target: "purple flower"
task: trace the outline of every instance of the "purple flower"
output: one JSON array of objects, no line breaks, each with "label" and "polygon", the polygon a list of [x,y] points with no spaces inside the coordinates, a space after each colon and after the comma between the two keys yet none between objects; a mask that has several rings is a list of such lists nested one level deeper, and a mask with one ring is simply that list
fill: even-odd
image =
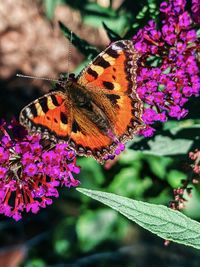
[{"label": "purple flower", "polygon": [[[185,10],[186,0],[169,0],[169,2],[162,2],[159,9],[162,13],[162,23],[160,32],[154,20],[150,20],[148,24],[133,37],[135,47],[142,56],[138,62],[137,91],[139,96],[144,103],[144,107],[143,120],[147,127],[140,132],[146,137],[152,136],[155,131],[152,127],[155,121],[165,122],[170,117],[174,118],[178,120],[186,116],[188,112],[183,106],[191,96],[199,96],[200,88],[200,81],[198,64],[197,59],[197,55],[199,47],[199,43],[197,37],[197,33],[194,27],[196,22],[200,17],[200,4],[199,0],[192,0],[192,15]],[[151,66],[148,59],[159,58],[159,66],[155,67],[155,61]],[[194,13],[196,20],[194,20]]]},{"label": "purple flower", "polygon": [[185,29],[187,29],[190,25],[192,21],[190,15],[189,16],[188,12],[186,12],[182,13],[179,17],[179,27]]},{"label": "purple flower", "polygon": [[42,155],[42,157],[43,163],[47,164],[47,165],[52,163],[53,161],[53,157],[55,157],[54,152],[55,151],[45,151]]},{"label": "purple flower", "polygon": [[176,117],[174,118],[180,119],[185,116],[187,115],[188,111],[185,109],[181,109],[180,106],[176,105],[178,106],[171,106],[170,108],[169,115],[172,117]]},{"label": "purple flower", "polygon": [[30,152],[26,152],[22,155],[21,160],[24,166],[25,165],[26,165],[32,162],[33,162],[34,158],[33,154]]},{"label": "purple flower", "polygon": [[0,147],[0,163],[2,163],[6,161],[9,157],[9,151],[7,151],[2,147]]},{"label": "purple flower", "polygon": [[28,175],[30,177],[34,177],[32,176],[36,175],[37,171],[37,166],[35,164],[31,163],[27,165],[26,166],[24,170],[24,173]]},{"label": "purple flower", "polygon": [[[37,213],[40,209],[52,204],[52,197],[59,197],[57,187],[61,184],[67,187],[77,186],[80,182],[74,178],[72,174],[74,173],[78,174],[80,172],[80,168],[76,164],[76,157],[75,152],[69,149],[66,144],[55,145],[53,148],[51,146],[43,148],[40,135],[28,135],[24,129],[15,120],[8,125],[5,123],[0,126],[1,137],[0,142],[0,213],[19,221],[22,217],[22,212],[26,211],[27,212]],[[21,134],[17,134],[19,130]]]},{"label": "purple flower", "polygon": [[36,214],[39,210],[40,208],[40,203],[37,201],[33,201],[32,203],[28,203],[26,206],[26,212],[30,212],[31,210],[31,212]]},{"label": "purple flower", "polygon": [[156,119],[156,115],[157,115],[156,111],[150,108],[148,108],[144,110],[143,116],[143,120],[145,124],[153,124],[153,123]]},{"label": "purple flower", "polygon": [[164,113],[158,113],[156,116],[156,121],[165,122],[166,122],[167,118],[166,119],[166,114]]},{"label": "purple flower", "polygon": [[115,155],[119,155],[120,153],[124,151],[125,147],[126,146],[122,143],[118,143],[118,145],[116,149],[115,150]]},{"label": "purple flower", "polygon": [[192,13],[192,17],[194,21],[198,24],[200,24],[200,4],[199,0],[192,0],[192,9],[191,7]]},{"label": "purple flower", "polygon": [[150,137],[154,135],[155,129],[147,125],[147,127],[140,132],[146,137]]}]

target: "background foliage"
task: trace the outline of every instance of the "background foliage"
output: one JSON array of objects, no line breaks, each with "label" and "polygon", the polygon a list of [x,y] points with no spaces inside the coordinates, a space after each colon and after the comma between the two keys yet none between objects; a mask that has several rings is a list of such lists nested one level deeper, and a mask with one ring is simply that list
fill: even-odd
[{"label": "background foliage", "polygon": [[[173,244],[165,248],[162,240],[143,230],[112,210],[90,199],[73,189],[61,189],[59,199],[55,200],[53,205],[43,210],[37,215],[25,215],[24,220],[16,223],[12,220],[1,218],[0,227],[1,253],[0,262],[5,259],[20,258],[22,267],[67,266],[154,266],[162,261],[162,266],[195,266],[199,259],[199,253],[192,249]],[[113,165],[101,166],[92,159],[86,158],[80,158],[78,162],[82,169],[79,177],[82,187],[110,192],[127,197],[152,203],[168,205],[173,198],[173,189],[181,186],[181,180],[190,175],[188,152],[197,148],[199,143],[200,123],[198,108],[199,100],[194,98],[186,105],[190,112],[184,120],[178,121],[171,120],[163,125],[158,124],[156,135],[150,139],[138,137],[133,141],[128,143],[128,148]],[[130,38],[136,33],[137,29],[145,25],[150,18],[157,19],[157,24],[160,0],[122,1],[55,0],[38,1],[38,6],[42,11],[42,18],[49,26],[54,25],[56,10],[61,6],[70,7],[70,12],[77,12],[81,17],[80,24],[84,27],[103,29],[113,41],[117,37]],[[16,84],[11,91],[11,85],[15,81],[14,74],[20,70],[19,66],[9,75],[1,76],[1,117],[11,118],[12,114],[17,116],[20,109],[27,103],[41,94],[38,89],[41,85],[35,84],[28,94],[26,89],[30,87],[29,81],[25,81],[16,88]],[[184,213],[199,221],[200,186],[198,184],[193,190],[193,197],[189,199]],[[103,47],[97,45],[97,50],[87,44],[83,43],[81,52],[86,56],[76,65],[75,74]],[[6,112],[11,103],[15,103],[11,111]],[[85,40],[89,43],[86,35]],[[3,69],[4,64],[0,63]],[[69,32],[65,34],[69,37]],[[42,57],[38,60],[42,62]]]}]

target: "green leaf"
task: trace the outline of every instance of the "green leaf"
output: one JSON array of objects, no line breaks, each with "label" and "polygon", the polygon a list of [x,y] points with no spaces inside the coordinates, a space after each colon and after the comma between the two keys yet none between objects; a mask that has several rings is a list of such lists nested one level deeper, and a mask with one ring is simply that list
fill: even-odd
[{"label": "green leaf", "polygon": [[173,162],[173,159],[170,157],[163,157],[152,155],[146,155],[146,160],[149,164],[149,168],[151,171],[153,173],[158,177],[163,180],[164,179],[167,172],[168,172],[169,164]]},{"label": "green leaf", "polygon": [[94,190],[90,190],[82,188],[77,188],[78,191],[114,209],[129,219],[135,222],[144,228],[164,239],[172,241],[199,249],[200,249],[200,223],[194,221],[178,211],[176,211],[161,205],[150,204],[145,202],[133,200],[128,198],[109,193]]},{"label": "green leaf", "polygon": [[[68,217],[59,221],[59,222],[53,233],[53,243],[52,245],[54,249],[54,253],[55,253],[60,257],[65,257],[69,256],[71,252],[74,248],[74,243],[77,241],[75,233],[75,219],[70,217]],[[67,208],[65,204],[64,210],[65,209]]]},{"label": "green leaf", "polygon": [[110,40],[113,41],[121,40],[123,38],[119,37],[121,36],[119,35],[112,30],[103,22],[104,23],[102,23],[105,30]]},{"label": "green leaf", "polygon": [[128,197],[132,197],[134,192],[134,197],[141,197],[146,189],[148,189],[152,184],[152,180],[148,177],[144,177],[143,179],[139,179],[138,174],[138,167],[134,164],[134,165],[129,167],[125,167],[120,170],[118,174],[116,174],[114,179],[111,183],[108,188],[108,191],[114,192],[118,194],[124,194]]},{"label": "green leaf", "polygon": [[83,179],[82,183],[84,187],[91,186],[91,184],[93,188],[101,186],[105,181],[105,178],[103,172],[102,166],[96,162],[96,161],[91,158],[82,157],[78,159],[78,165],[80,166],[84,166],[84,168],[82,168],[81,175],[83,177],[87,177],[87,179]]},{"label": "green leaf", "polygon": [[79,38],[75,33],[71,34],[71,30],[68,29],[63,23],[59,21],[59,25],[61,30],[66,38],[68,38],[75,47],[83,54],[88,58],[90,59],[96,57],[99,53],[99,52],[95,47],[91,45],[86,41],[82,39]]},{"label": "green leaf", "polygon": [[186,194],[184,196],[187,201],[186,206],[185,210],[184,208],[184,213],[188,216],[193,218],[194,219],[200,219],[199,207],[200,199],[200,193],[198,189],[193,186],[191,186],[192,188],[192,197],[191,197]]},{"label": "green leaf", "polygon": [[165,173],[167,173],[167,177],[168,183],[173,187],[171,188],[176,188],[180,187],[181,181],[187,178],[187,177],[186,173],[181,172],[177,170],[167,170],[169,171]]},{"label": "green leaf", "polygon": [[159,9],[155,0],[148,0],[149,13],[150,13],[152,18],[155,19],[155,18],[159,13],[158,9]]},{"label": "green leaf", "polygon": [[140,11],[136,17],[138,19],[143,19],[145,16],[148,10],[148,6],[143,6],[142,10]]},{"label": "green leaf", "polygon": [[96,3],[87,3],[84,8],[84,13],[88,15],[89,14],[91,15],[95,15],[97,17],[115,17],[117,16],[116,11],[111,8],[104,7]]},{"label": "green leaf", "polygon": [[60,239],[60,240],[55,241],[54,245],[55,247],[56,253],[62,255],[62,254],[66,254],[66,253],[69,249],[70,248],[70,244],[68,240],[64,239]]},{"label": "green leaf", "polygon": [[[200,129],[200,125],[198,120],[197,120],[188,119],[179,121],[171,120],[170,120],[165,123],[163,127],[164,130],[169,130],[171,134],[176,135],[181,131],[184,130],[190,131],[190,134],[188,135],[188,139],[194,139],[197,137],[194,134],[196,130],[194,129]],[[192,133],[192,137],[191,135]]]},{"label": "green leaf", "polygon": [[91,61],[91,57],[89,58],[87,58],[80,63],[73,72],[76,76],[87,66],[88,66],[88,65]]},{"label": "green leaf", "polygon": [[112,210],[108,209],[102,209],[104,210],[99,210],[94,212],[90,211],[85,212],[78,220],[76,225],[78,238],[83,251],[88,251],[92,249],[103,241],[107,239],[113,231],[114,226],[117,219],[116,213]]},{"label": "green leaf", "polygon": [[196,36],[197,34],[197,38],[200,38],[200,29],[197,29]]},{"label": "green leaf", "polygon": [[163,136],[157,135],[154,140],[150,140],[148,143],[150,150],[146,150],[142,151],[146,154],[149,154],[161,156],[171,155],[184,154],[188,153],[188,152],[191,147],[193,143],[193,141],[192,140],[184,139],[177,139],[173,140],[173,139],[169,137]]},{"label": "green leaf", "polygon": [[53,18],[55,9],[57,5],[61,4],[62,2],[62,0],[45,0],[44,3],[45,10],[47,18],[51,20]]},{"label": "green leaf", "polygon": [[101,13],[94,11],[88,12],[88,10],[84,16],[83,15],[83,20],[84,24],[90,25],[93,27],[99,28],[102,27],[102,23],[105,23],[107,27],[108,27],[113,31],[114,29],[115,33],[116,33],[121,36],[128,30],[130,21],[128,15],[124,13],[116,13],[116,11],[107,8],[106,11],[107,12]]},{"label": "green leaf", "polygon": [[46,265],[46,264],[43,260],[38,258],[39,259],[36,258],[32,258],[34,259],[28,260],[29,261],[25,263],[25,267],[45,267]]}]

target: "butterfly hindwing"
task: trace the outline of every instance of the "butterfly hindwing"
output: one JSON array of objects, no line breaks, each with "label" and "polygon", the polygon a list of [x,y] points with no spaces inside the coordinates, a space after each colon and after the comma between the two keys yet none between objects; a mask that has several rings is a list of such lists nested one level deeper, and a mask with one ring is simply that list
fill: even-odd
[{"label": "butterfly hindwing", "polygon": [[73,112],[74,116],[72,126],[72,130],[70,135],[70,139],[68,142],[69,146],[76,151],[77,154],[82,155],[89,156],[93,156],[97,161],[102,162],[103,162],[103,158],[106,154],[110,153],[113,148],[114,150],[114,145],[112,145],[111,138],[105,134],[102,133],[99,129],[96,124],[91,121],[87,115],[79,109],[74,109]]},{"label": "butterfly hindwing", "polygon": [[25,107],[23,109],[20,114],[20,120],[21,124],[25,126],[30,132],[37,132],[42,134],[43,136],[50,137],[55,140],[60,139],[68,141],[71,130],[71,123],[69,119],[71,115],[65,104],[66,100],[66,97],[64,93],[57,91],[45,95],[35,100]]}]

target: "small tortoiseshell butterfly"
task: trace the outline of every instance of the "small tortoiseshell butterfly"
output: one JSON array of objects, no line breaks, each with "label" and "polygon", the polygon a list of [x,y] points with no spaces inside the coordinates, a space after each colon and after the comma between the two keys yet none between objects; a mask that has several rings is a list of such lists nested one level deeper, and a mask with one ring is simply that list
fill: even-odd
[{"label": "small tortoiseshell butterfly", "polygon": [[136,79],[137,61],[139,56],[131,40],[121,40],[113,43],[102,52],[75,78],[71,76],[64,82],[58,84],[59,89],[46,94],[32,102],[23,109],[20,114],[20,121],[30,132],[34,133],[39,132],[45,137],[57,142],[64,141],[79,155],[92,156],[99,162],[103,162],[106,155],[113,153],[119,143],[124,143],[133,138],[134,134],[144,127],[142,119],[143,105],[136,92]]}]

